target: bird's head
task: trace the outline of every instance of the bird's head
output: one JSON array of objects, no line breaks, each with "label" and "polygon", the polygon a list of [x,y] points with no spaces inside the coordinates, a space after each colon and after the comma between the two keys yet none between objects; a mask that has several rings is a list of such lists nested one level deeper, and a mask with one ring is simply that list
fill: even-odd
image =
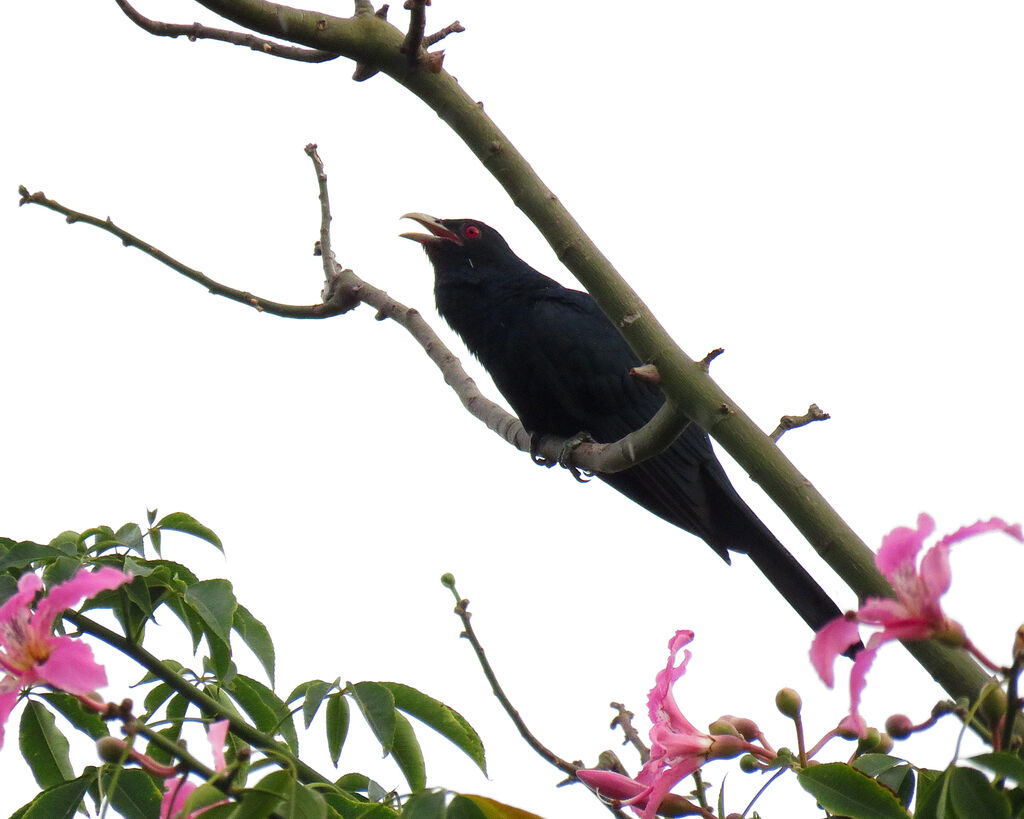
[{"label": "bird's head", "polygon": [[469,219],[440,219],[421,213],[407,213],[402,218],[412,219],[427,229],[430,233],[409,232],[400,236],[421,243],[437,272],[466,264],[502,261],[516,258],[504,239],[497,231],[480,221]]}]

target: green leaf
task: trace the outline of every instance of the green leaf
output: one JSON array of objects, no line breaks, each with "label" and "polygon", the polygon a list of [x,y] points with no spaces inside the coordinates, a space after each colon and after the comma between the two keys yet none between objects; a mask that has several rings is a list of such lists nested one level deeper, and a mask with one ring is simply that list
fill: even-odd
[{"label": "green leaf", "polygon": [[389,753],[394,739],[396,716],[393,696],[387,688],[375,682],[362,682],[347,685],[368,724],[380,743],[385,755]]},{"label": "green leaf", "polygon": [[958,767],[953,770],[950,785],[950,803],[960,819],[974,819],[979,816],[988,819],[1010,819],[1010,803],[1006,794],[994,788],[985,775],[972,768]]},{"label": "green leaf", "polygon": [[204,671],[212,673],[221,684],[229,684],[237,674],[237,668],[231,659],[232,655],[230,647],[211,632],[207,631],[206,636],[210,656],[204,658]]},{"label": "green leaf", "polygon": [[326,718],[326,735],[332,763],[337,767],[343,745],[346,739],[350,716],[349,706],[346,697],[338,692],[329,696],[325,710]]},{"label": "green leaf", "polygon": [[94,739],[110,735],[107,724],[96,712],[85,709],[78,698],[64,692],[54,692],[50,693],[42,693],[41,697],[49,703],[51,707],[62,715],[76,728]]},{"label": "green leaf", "polygon": [[129,549],[139,554],[143,554],[143,535],[139,526],[134,523],[129,523],[124,525],[116,532],[115,536],[116,540]]},{"label": "green leaf", "polygon": [[48,545],[57,549],[67,556],[74,556],[80,553],[78,545],[79,534],[73,531],[67,530],[58,535],[50,541]]},{"label": "green leaf", "polygon": [[1012,752],[1003,752],[987,753],[970,758],[969,761],[987,769],[1000,776],[1013,780],[1020,784],[1024,784],[1024,760]]},{"label": "green leaf", "polygon": [[88,789],[96,779],[96,768],[89,768],[82,776],[44,790],[31,801],[13,814],[21,819],[73,819]]},{"label": "green leaf", "polygon": [[395,707],[420,720],[442,735],[470,757],[486,775],[486,765],[484,748],[479,736],[469,723],[458,712],[441,702],[409,686],[399,683],[383,682],[379,683],[390,691],[394,699]]},{"label": "green leaf", "polygon": [[[193,812],[225,801],[226,797],[225,793],[215,786],[208,783],[203,783],[196,788],[187,798],[181,809],[183,816],[192,816]],[[210,812],[204,811],[202,816],[208,816]]]},{"label": "green leaf", "polygon": [[64,551],[49,545],[43,545],[26,541],[15,544],[0,554],[0,572],[8,569],[23,570],[36,561],[54,560],[65,555]]},{"label": "green leaf", "polygon": [[403,806],[402,815],[403,819],[444,819],[446,812],[446,795],[444,791],[421,791],[410,796]]},{"label": "green leaf", "polygon": [[911,765],[905,763],[886,770],[877,777],[877,781],[894,792],[900,802],[905,808],[909,808],[914,793],[916,776],[914,769]]},{"label": "green leaf", "polygon": [[262,622],[257,619],[243,606],[238,604],[235,610],[232,626],[255,655],[263,667],[273,687],[275,681],[275,652],[273,643],[268,631]]},{"label": "green leaf", "polygon": [[305,689],[305,694],[303,700],[303,717],[304,725],[307,729],[311,723],[323,700],[331,690],[332,684],[319,680],[312,680],[307,683]]},{"label": "green leaf", "polygon": [[412,791],[419,791],[426,787],[425,765],[421,748],[410,723],[401,713],[395,711],[395,730],[391,749],[391,753]]},{"label": "green leaf", "polygon": [[828,763],[803,769],[797,773],[800,784],[828,811],[858,819],[907,819],[909,815],[893,793],[869,777],[842,763]]},{"label": "green leaf", "polygon": [[278,770],[265,777],[254,786],[243,791],[238,808],[233,815],[234,819],[265,819],[285,800],[292,801],[292,795],[296,784],[292,774],[286,770]]},{"label": "green leaf", "polygon": [[[162,797],[162,791],[150,775],[141,770],[122,768],[118,770],[111,767],[105,770],[103,774],[104,790],[108,797],[113,808],[125,819],[151,819],[159,814]],[[113,776],[117,774],[115,783]]]},{"label": "green leaf", "polygon": [[327,805],[323,797],[317,790],[301,785],[296,785],[293,794],[293,799],[285,816],[289,819],[326,819],[327,813]]},{"label": "green leaf", "polygon": [[56,727],[53,714],[36,700],[28,700],[21,716],[19,742],[22,753],[40,787],[45,789],[75,779],[69,758],[69,745],[67,739]]},{"label": "green leaf", "polygon": [[174,692],[169,684],[162,682],[152,688],[146,695],[144,702],[144,706],[146,711],[146,715],[153,715],[157,710]]},{"label": "green leaf", "polygon": [[885,754],[874,753],[859,755],[852,763],[852,767],[857,770],[873,778],[877,778],[878,775],[896,766],[904,763],[904,760]]},{"label": "green leaf", "polygon": [[153,527],[158,530],[171,530],[184,532],[197,537],[210,543],[223,553],[223,546],[219,538],[212,530],[200,523],[189,514],[181,512],[177,512],[165,516]]},{"label": "green leaf", "polygon": [[226,688],[232,697],[246,713],[250,715],[259,730],[269,733],[281,735],[294,753],[298,755],[298,740],[290,711],[271,689],[254,679],[239,673]]},{"label": "green leaf", "polygon": [[[486,819],[542,819],[537,815],[496,801],[482,796],[467,794],[462,794],[455,797],[449,807],[448,816],[452,819],[475,819],[481,814]],[[473,807],[479,810],[480,814],[465,813],[459,812],[468,809],[463,803],[469,802]]]},{"label": "green leaf", "polygon": [[949,785],[952,769],[950,768],[942,772],[923,770],[919,772],[919,784],[914,813],[915,819],[937,819],[941,816],[945,819],[953,819],[951,809],[947,811]]},{"label": "green leaf", "polygon": [[226,645],[230,645],[230,634],[237,606],[237,602],[230,582],[222,579],[210,579],[196,582],[190,585],[184,593],[184,599],[202,619],[206,627],[211,631]]},{"label": "green leaf", "polygon": [[[165,711],[165,719],[170,723],[167,727],[160,729],[157,733],[173,742],[177,742],[181,733],[185,716],[191,703],[180,694],[175,694],[167,703]],[[161,764],[168,764],[172,762],[171,755],[155,743],[149,742],[145,753]]]},{"label": "green leaf", "polygon": [[323,796],[329,808],[344,819],[392,819],[398,815],[395,811],[386,806],[345,796],[336,792],[324,791]]}]

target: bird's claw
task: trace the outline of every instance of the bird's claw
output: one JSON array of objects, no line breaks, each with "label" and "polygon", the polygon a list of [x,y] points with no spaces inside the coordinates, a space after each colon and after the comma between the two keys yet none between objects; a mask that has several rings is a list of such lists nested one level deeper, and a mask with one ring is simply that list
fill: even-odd
[{"label": "bird's claw", "polygon": [[558,464],[569,471],[575,480],[582,483],[588,482],[593,473],[586,470],[582,470],[571,463],[571,457],[574,450],[582,443],[594,443],[593,437],[587,432],[581,431],[564,442],[558,460]]},{"label": "bird's claw", "polygon": [[586,432],[580,432],[564,441],[557,460],[550,458],[540,453],[540,443],[542,436],[535,433],[531,435],[530,446],[530,456],[535,464],[548,468],[558,465],[568,470],[575,480],[582,483],[589,481],[593,473],[587,470],[580,469],[571,463],[572,452],[582,443],[594,443],[592,436]]},{"label": "bird's claw", "polygon": [[542,466],[546,468],[550,468],[556,465],[557,461],[544,456],[540,451],[540,443],[543,436],[536,433],[532,433],[530,439],[530,457],[535,464]]}]

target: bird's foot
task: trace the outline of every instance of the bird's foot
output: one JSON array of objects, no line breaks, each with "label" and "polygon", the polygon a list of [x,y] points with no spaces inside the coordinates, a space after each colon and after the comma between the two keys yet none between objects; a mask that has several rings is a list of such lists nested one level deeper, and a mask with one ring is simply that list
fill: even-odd
[{"label": "bird's foot", "polygon": [[536,433],[531,434],[530,455],[534,463],[547,468],[551,468],[557,465],[567,469],[577,482],[587,482],[593,473],[587,470],[582,470],[571,463],[572,452],[582,443],[594,443],[592,436],[586,432],[580,432],[564,441],[557,460],[550,458],[540,453],[540,443],[542,436]]},{"label": "bird's foot", "polygon": [[593,473],[586,470],[582,470],[571,463],[571,457],[574,450],[582,443],[595,443],[593,438],[588,432],[582,431],[564,441],[558,460],[558,464],[569,471],[575,480],[582,483],[588,481]]},{"label": "bird's foot", "polygon": [[530,457],[535,464],[548,468],[555,466],[559,462],[543,455],[540,451],[540,443],[543,436],[537,433],[531,433],[530,442]]}]

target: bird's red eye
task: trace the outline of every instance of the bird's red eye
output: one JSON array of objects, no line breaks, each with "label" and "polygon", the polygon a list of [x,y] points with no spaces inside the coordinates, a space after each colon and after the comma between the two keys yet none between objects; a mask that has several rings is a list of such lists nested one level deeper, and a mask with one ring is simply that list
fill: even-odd
[{"label": "bird's red eye", "polygon": [[469,225],[464,228],[464,236],[469,239],[474,239],[480,237],[480,229],[474,225]]}]

